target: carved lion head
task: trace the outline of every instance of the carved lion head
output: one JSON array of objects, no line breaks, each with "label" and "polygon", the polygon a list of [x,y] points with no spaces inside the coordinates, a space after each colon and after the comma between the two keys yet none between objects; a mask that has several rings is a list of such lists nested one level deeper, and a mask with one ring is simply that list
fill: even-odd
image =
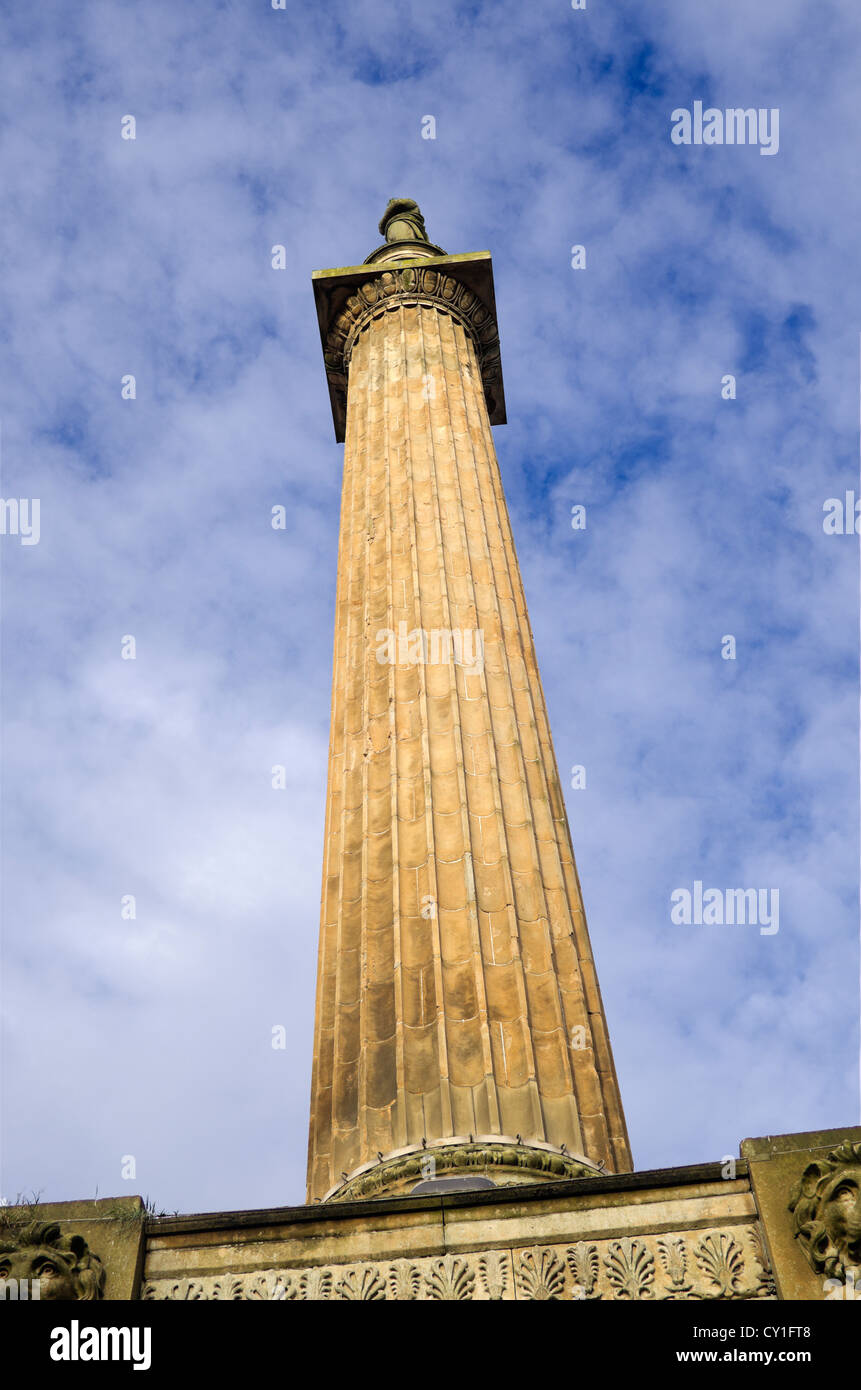
[{"label": "carved lion head", "polygon": [[39,1294],[40,1300],[95,1300],[102,1297],[106,1273],[99,1257],[90,1251],[86,1241],[80,1235],[62,1236],[59,1225],[51,1222],[33,1222],[16,1228],[6,1226],[0,1227],[0,1280],[16,1280],[30,1288],[32,1280],[40,1280]]},{"label": "carved lion head", "polygon": [[791,1192],[789,1208],[794,1214],[795,1234],[814,1272],[844,1281],[847,1270],[861,1268],[861,1144],[846,1141],[822,1159],[810,1163]]}]

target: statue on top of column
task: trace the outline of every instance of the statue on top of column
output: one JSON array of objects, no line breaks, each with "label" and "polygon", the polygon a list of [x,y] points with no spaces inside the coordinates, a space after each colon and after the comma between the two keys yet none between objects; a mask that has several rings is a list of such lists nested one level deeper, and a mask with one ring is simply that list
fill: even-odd
[{"label": "statue on top of column", "polygon": [[391,198],[379,223],[379,230],[388,242],[410,240],[429,242],[423,217],[417,203],[410,198]]}]

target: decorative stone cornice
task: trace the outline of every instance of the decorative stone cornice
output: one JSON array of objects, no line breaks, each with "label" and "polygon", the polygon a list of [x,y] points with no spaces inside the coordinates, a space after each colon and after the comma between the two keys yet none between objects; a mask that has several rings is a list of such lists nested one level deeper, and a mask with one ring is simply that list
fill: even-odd
[{"label": "decorative stone cornice", "polygon": [[410,1193],[419,1183],[432,1179],[486,1177],[497,1187],[600,1176],[603,1170],[582,1156],[568,1154],[547,1144],[527,1144],[501,1136],[463,1136],[396,1151],[358,1169],[326,1194],[323,1200],[339,1202],[366,1199],[381,1195],[394,1196]]}]

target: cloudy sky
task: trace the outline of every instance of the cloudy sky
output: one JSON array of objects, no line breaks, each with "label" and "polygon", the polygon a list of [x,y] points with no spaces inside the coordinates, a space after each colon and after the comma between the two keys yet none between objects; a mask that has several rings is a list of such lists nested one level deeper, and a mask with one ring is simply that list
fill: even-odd
[{"label": "cloudy sky", "polygon": [[[170,1212],[294,1204],[304,1196],[342,446],[335,444],[310,283],[312,269],[360,263],[380,240],[375,226],[390,195],[418,199],[432,240],[451,252],[492,251],[509,423],[495,430],[637,1168],[721,1159],[747,1136],[859,1123],[859,550],[857,536],[824,534],[823,503],[858,487],[861,15],[856,0],[610,0],[476,3],[362,0],[123,5],[119,2],[6,7],[0,41],[0,407],[3,498],[40,498],[39,544],[2,536],[3,880],[3,1197],[39,1192],[46,1201],[138,1192]],[[779,890],[779,931],[671,923],[670,894],[699,880],[707,887]],[[671,113],[694,105],[779,109],[779,147],[673,144]],[[586,789],[569,788],[572,765],[587,767]],[[571,530],[573,505],[586,506],[586,530]],[[586,269],[572,270],[572,245],[586,247]],[[277,504],[288,511],[286,531],[269,525]],[[288,786],[272,790],[271,767],[281,764]],[[286,1027],[287,1049],[270,1046],[276,1024]]]}]

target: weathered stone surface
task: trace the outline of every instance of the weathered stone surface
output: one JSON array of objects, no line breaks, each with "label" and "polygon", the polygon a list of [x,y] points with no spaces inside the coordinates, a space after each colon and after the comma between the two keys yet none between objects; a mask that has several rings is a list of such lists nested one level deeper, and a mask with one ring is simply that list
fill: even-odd
[{"label": "weathered stone surface", "polygon": [[544,1145],[525,1145],[512,1138],[503,1140],[498,1136],[463,1137],[432,1141],[428,1144],[396,1152],[387,1159],[365,1164],[336,1187],[336,1191],[325,1196],[340,1201],[350,1201],[384,1195],[406,1195],[422,1182],[454,1177],[489,1179],[494,1185],[504,1187],[514,1183],[550,1182],[600,1174],[600,1169],[584,1160]]},{"label": "weathered stone surface", "polygon": [[[371,311],[377,317],[398,307],[402,297],[433,299],[468,323],[480,358],[482,382],[491,425],[506,422],[503,380],[496,320],[491,256],[487,251],[449,257],[433,244],[408,241],[384,244],[362,265],[314,272],[312,279],[336,437],[339,442],[345,441],[347,390],[350,361],[343,356],[347,339],[360,316]],[[458,573],[458,557],[452,556],[453,573]]]},{"label": "weathered stone surface", "polygon": [[29,1278],[30,1267],[40,1279],[40,1300],[128,1300],[138,1297],[144,1254],[145,1212],[140,1196],[127,1197],[15,1206],[0,1209],[0,1277],[12,1279]]},{"label": "weathered stone surface", "polygon": [[408,239],[427,243],[428,239],[423,217],[417,203],[410,198],[391,198],[379,223],[379,231],[389,243]]},{"label": "weathered stone surface", "polygon": [[727,1230],[714,1229],[691,1236],[683,1234],[605,1242],[488,1251],[480,1255],[451,1256],[299,1270],[281,1269],[243,1276],[234,1274],[146,1283],[144,1299],[199,1300],[502,1300],[705,1300],[772,1299],[776,1296],[767,1272],[760,1266],[758,1237],[754,1227],[734,1227]]},{"label": "weathered stone surface", "polygon": [[[425,1141],[461,1135],[518,1136],[623,1172],[631,1160],[522,585],[490,428],[501,371],[488,259],[438,256],[413,263],[382,259],[373,268],[314,276],[330,387],[348,395],[336,609],[333,691],[308,1178],[308,1200],[323,1197],[361,1166]],[[421,246],[425,229],[409,201],[389,208],[386,232],[411,229]]]},{"label": "weathered stone surface", "polygon": [[861,1287],[861,1127],[744,1140],[740,1150],[748,1162],[755,1199],[780,1296],[786,1299],[822,1300],[842,1297],[848,1284],[850,1294]]},{"label": "weathered stone surface", "polygon": [[772,1299],[776,1296],[743,1163],[735,1180],[721,1179],[718,1165],[650,1174],[584,1179],[538,1187],[356,1202],[236,1216],[219,1218],[208,1227],[206,1217],[155,1222],[151,1233],[143,1298],[179,1300],[479,1300],[707,1300]]}]

